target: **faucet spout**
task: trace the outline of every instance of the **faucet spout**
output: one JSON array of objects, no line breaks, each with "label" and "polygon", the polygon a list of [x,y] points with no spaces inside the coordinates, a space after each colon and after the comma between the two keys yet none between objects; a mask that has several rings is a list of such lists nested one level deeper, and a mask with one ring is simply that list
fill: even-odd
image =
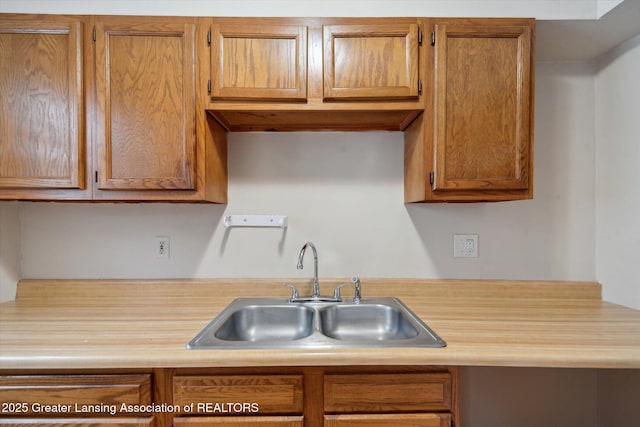
[{"label": "faucet spout", "polygon": [[314,259],[314,270],[313,285],[312,298],[316,299],[319,298],[319,293],[318,270],[318,258],[317,251],[314,244],[310,242],[306,242],[300,251],[297,265],[297,269],[303,269],[303,259],[307,248],[310,247],[312,251]]}]

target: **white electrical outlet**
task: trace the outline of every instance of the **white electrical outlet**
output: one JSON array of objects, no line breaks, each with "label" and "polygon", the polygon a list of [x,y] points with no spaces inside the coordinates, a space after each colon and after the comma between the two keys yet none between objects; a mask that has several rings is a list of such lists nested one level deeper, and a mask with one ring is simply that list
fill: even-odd
[{"label": "white electrical outlet", "polygon": [[457,258],[458,257],[478,257],[478,234],[454,234],[453,239],[453,256]]},{"label": "white electrical outlet", "polygon": [[155,236],[155,252],[156,258],[165,259],[170,259],[170,236]]}]

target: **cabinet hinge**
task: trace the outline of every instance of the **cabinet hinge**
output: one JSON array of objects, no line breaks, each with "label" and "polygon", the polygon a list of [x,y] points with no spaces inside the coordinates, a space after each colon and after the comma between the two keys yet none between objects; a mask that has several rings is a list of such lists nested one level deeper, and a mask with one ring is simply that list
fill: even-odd
[{"label": "cabinet hinge", "polygon": [[210,47],[211,43],[211,30],[209,30],[207,34],[207,43]]},{"label": "cabinet hinge", "polygon": [[422,93],[422,89],[423,83],[422,85],[422,80],[418,80],[418,93]]},{"label": "cabinet hinge", "polygon": [[423,34],[421,29],[419,29],[418,32],[418,42],[420,46],[422,43],[423,38]]},{"label": "cabinet hinge", "polygon": [[431,34],[431,44],[432,46],[435,45],[436,41],[436,35],[434,30]]},{"label": "cabinet hinge", "polygon": [[207,85],[207,89],[209,94],[211,94],[211,80],[208,80]]},{"label": "cabinet hinge", "polygon": [[429,181],[432,186],[434,182],[434,173],[432,170],[429,175]]},{"label": "cabinet hinge", "polygon": [[94,25],[92,32],[92,36],[93,42],[96,42],[97,36],[96,28]]},{"label": "cabinet hinge", "polygon": [[94,180],[95,178],[95,183],[98,183],[98,172],[96,169],[95,173],[95,177]]}]

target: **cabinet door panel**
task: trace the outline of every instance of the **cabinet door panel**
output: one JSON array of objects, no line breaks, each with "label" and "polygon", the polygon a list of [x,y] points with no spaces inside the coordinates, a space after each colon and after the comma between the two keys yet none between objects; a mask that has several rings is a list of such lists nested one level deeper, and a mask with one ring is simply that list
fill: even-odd
[{"label": "cabinet door panel", "polygon": [[195,188],[195,24],[147,23],[134,24],[98,23],[96,27],[96,72],[98,111],[97,118],[98,176],[98,188],[102,190],[190,190]]},{"label": "cabinet door panel", "polygon": [[335,25],[323,27],[324,63],[324,99],[413,99],[418,97],[418,24],[382,25]]},{"label": "cabinet door panel", "polygon": [[531,29],[526,26],[491,26],[471,25],[436,25],[436,41],[435,62],[436,74],[435,97],[435,179],[433,185],[433,190],[524,190],[529,189],[531,152],[530,117],[531,77]]},{"label": "cabinet door panel", "polygon": [[217,99],[276,100],[302,100],[306,98],[307,90],[307,26],[212,25],[212,80],[211,97]]},{"label": "cabinet door panel", "polygon": [[367,414],[363,415],[325,415],[324,427],[395,427],[399,426],[406,427],[449,427],[451,424],[451,416],[448,414]]},{"label": "cabinet door panel", "polygon": [[0,126],[0,188],[69,189],[84,188],[84,151],[85,147],[84,128],[82,52],[82,24],[78,21],[7,21],[0,22]]}]

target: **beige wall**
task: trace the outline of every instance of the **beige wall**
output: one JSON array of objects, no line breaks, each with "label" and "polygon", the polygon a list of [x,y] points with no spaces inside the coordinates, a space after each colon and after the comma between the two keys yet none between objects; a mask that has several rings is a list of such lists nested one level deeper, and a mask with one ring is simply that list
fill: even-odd
[{"label": "beige wall", "polygon": [[603,295],[605,299],[625,305],[640,309],[640,186],[640,119],[640,34],[599,59],[596,64],[595,84],[596,136],[596,229],[597,271],[596,278],[603,283]]},{"label": "beige wall", "polygon": [[16,290],[16,284],[21,276],[20,256],[21,250],[21,225],[20,221],[21,205],[19,202],[0,202],[0,302],[14,299]]},{"label": "beige wall", "polygon": [[[174,277],[308,277],[311,272],[295,270],[298,250],[309,239],[318,246],[321,277],[347,277],[356,274],[366,277],[484,278],[594,280],[594,145],[592,128],[582,124],[593,122],[593,79],[585,65],[539,64],[537,72],[537,100],[535,198],[529,201],[500,203],[404,205],[403,200],[403,141],[401,133],[373,132],[351,133],[233,133],[229,139],[229,202],[227,206],[152,204],[67,204],[31,203],[23,205],[22,275],[29,278]],[[285,229],[225,229],[221,222],[225,214],[281,214],[289,217],[289,227]],[[453,259],[453,233],[479,233],[480,256],[476,259]],[[171,236],[171,259],[156,260],[153,247],[155,235]],[[51,250],[52,242],[63,242],[65,250]]]}]

